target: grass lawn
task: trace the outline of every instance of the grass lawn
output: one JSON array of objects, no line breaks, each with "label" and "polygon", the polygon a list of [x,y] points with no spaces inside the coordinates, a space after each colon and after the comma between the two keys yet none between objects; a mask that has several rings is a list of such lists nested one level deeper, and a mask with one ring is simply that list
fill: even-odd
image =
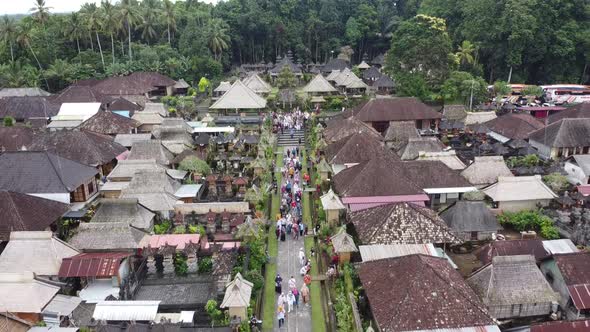
[{"label": "grass lawn", "polygon": [[[262,315],[263,323],[262,327],[264,331],[272,331],[273,329],[275,310],[275,286],[274,281],[277,271],[276,259],[278,255],[278,242],[275,235],[274,223],[276,215],[280,213],[280,197],[277,193],[272,195],[271,217],[271,227],[269,227],[267,239],[268,243],[267,249],[273,263],[267,263],[265,273],[265,277],[263,311]],[[277,150],[281,152],[281,154],[277,155],[276,162],[278,168],[282,167],[282,147]],[[280,189],[281,183],[281,175],[280,171],[277,175],[277,182]]]},{"label": "grass lawn", "polygon": [[[310,288],[310,292],[312,315],[312,331],[317,332],[321,332],[326,331],[326,323],[325,325],[326,318],[324,314],[323,309],[321,297],[321,288],[320,281],[312,281]],[[310,249],[312,248],[314,240],[312,236],[305,236],[305,249],[306,253],[310,258]],[[317,256],[312,259],[312,268],[311,275],[318,275],[317,264]],[[305,204],[304,206],[304,212],[305,210]]]}]

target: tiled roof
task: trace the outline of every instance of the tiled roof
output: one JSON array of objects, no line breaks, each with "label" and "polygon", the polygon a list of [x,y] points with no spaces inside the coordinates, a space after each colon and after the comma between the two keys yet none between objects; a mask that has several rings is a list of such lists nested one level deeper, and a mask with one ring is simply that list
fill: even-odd
[{"label": "tiled roof", "polygon": [[100,111],[89,119],[81,124],[79,128],[107,135],[124,134],[131,134],[135,128],[139,127],[140,123],[133,119],[107,111]]},{"label": "tiled roof", "polygon": [[480,232],[496,232],[502,228],[499,224],[495,215],[482,201],[468,201],[462,200],[456,202],[448,208],[443,211],[440,216],[454,232],[471,232],[475,231]]},{"label": "tiled roof", "polygon": [[[454,329],[469,327],[481,327],[494,324],[482,303],[478,301],[474,293],[445,259],[421,255],[410,255],[401,257],[378,260],[364,263],[359,267],[359,276],[367,295],[371,310],[380,330],[385,332],[423,330]],[[396,281],[395,287],[392,287],[392,281]]]},{"label": "tiled roof", "polygon": [[357,133],[328,145],[325,150],[325,153],[328,163],[333,164],[345,164],[358,163],[369,160],[380,153],[384,153],[384,148],[382,142],[375,138],[375,137],[365,133]]},{"label": "tiled roof", "polygon": [[544,127],[544,124],[536,118],[529,114],[521,113],[512,113],[503,115],[492,120],[485,122],[485,126],[492,131],[510,139],[527,139],[530,133],[534,132],[534,131]]},{"label": "tiled roof", "polygon": [[541,240],[537,239],[530,239],[528,240],[495,241],[485,245],[476,251],[476,255],[483,264],[487,264],[491,262],[493,257],[500,256],[529,255],[535,256],[536,260],[539,261],[550,254],[545,249]]},{"label": "tiled roof", "polygon": [[415,98],[403,97],[398,98],[381,98],[373,99],[366,103],[360,110],[356,117],[363,122],[378,122],[399,121],[431,119],[439,119],[443,116]]},{"label": "tiled roof", "polygon": [[582,118],[578,119],[572,118],[566,118],[553,123],[546,127],[530,133],[529,140],[533,140],[547,146],[559,148],[562,147],[583,147],[590,146],[590,118]]}]

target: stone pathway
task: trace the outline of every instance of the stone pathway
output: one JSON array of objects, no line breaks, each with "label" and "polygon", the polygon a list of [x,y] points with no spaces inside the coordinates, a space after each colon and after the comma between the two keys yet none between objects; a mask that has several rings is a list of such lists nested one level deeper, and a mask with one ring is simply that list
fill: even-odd
[{"label": "stone pathway", "polygon": [[[298,256],[300,248],[304,248],[304,237],[301,237],[297,240],[293,240],[291,236],[287,234],[286,241],[279,241],[278,247],[277,266],[277,271],[283,279],[282,286],[283,293],[288,294],[288,280],[294,275],[297,287],[299,290],[303,284],[303,278],[299,272],[301,267]],[[299,307],[294,307],[291,313],[286,313],[285,318],[285,325],[279,329],[275,310],[274,321],[274,331],[308,332],[312,332],[311,317],[311,305],[305,306],[300,295],[299,300]],[[275,308],[278,300],[278,293],[275,297]],[[285,151],[289,148],[293,150],[294,146],[289,147],[285,147]],[[284,178],[281,186],[287,181]],[[284,309],[287,310],[287,304]],[[301,184],[301,180],[298,182]]]}]

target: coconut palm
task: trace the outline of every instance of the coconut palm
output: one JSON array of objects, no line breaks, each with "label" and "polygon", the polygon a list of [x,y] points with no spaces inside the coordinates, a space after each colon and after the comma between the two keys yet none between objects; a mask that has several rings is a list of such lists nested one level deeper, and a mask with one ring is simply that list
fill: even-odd
[{"label": "coconut palm", "polygon": [[112,63],[115,64],[115,55],[114,34],[118,31],[122,29],[122,25],[120,20],[118,19],[115,6],[111,4],[109,0],[103,0],[101,6],[103,23],[103,27],[104,31],[110,35],[111,43]]},{"label": "coconut palm", "polygon": [[164,0],[163,5],[164,3],[164,8],[163,13],[164,19],[167,25],[167,29],[168,43],[171,44],[171,31],[175,31],[176,29],[176,19],[174,11],[174,4],[169,0]]},{"label": "coconut palm", "polygon": [[10,46],[11,59],[14,63],[14,49],[13,45],[15,40],[17,27],[14,20],[5,15],[0,23],[0,39],[6,43]]},{"label": "coconut palm", "polygon": [[139,21],[140,17],[138,9],[134,0],[121,0],[119,8],[119,15],[122,25],[127,28],[127,32],[129,44],[129,53],[130,61],[132,61],[131,36],[131,27]]},{"label": "coconut palm", "polygon": [[[26,48],[28,48],[31,53],[36,61],[41,73],[43,72],[43,68],[40,63],[34,50],[31,43],[32,41],[32,27],[30,23],[23,22],[18,26],[17,30],[17,34],[16,41],[21,45]],[[49,85],[45,77],[43,76],[47,89],[49,89]]]},{"label": "coconut palm", "polygon": [[474,55],[476,51],[474,44],[467,40],[466,40],[462,42],[461,46],[459,46],[458,50],[455,54],[460,64],[473,64],[475,60]]},{"label": "coconut palm", "polygon": [[84,26],[81,18],[79,13],[73,12],[75,13],[70,14],[68,20],[68,24],[65,31],[64,30],[64,35],[71,41],[75,41],[77,46],[78,51],[79,55],[81,52],[79,40],[84,34]]},{"label": "coconut palm", "polygon": [[35,0],[34,6],[30,10],[32,13],[33,18],[39,23],[43,25],[48,21],[49,17],[49,10],[53,7],[50,7],[46,6],[45,0]]},{"label": "coconut palm", "polygon": [[220,19],[212,19],[209,24],[207,33],[209,34],[207,38],[210,51],[214,54],[214,58],[219,61],[223,52],[229,48],[230,39],[227,33],[227,25]]},{"label": "coconut palm", "polygon": [[97,8],[96,4],[92,3],[90,4],[85,4],[84,16],[87,29],[91,32],[90,33],[94,32],[96,37],[102,64],[104,70],[105,66],[104,57],[99,36],[99,32],[102,26],[102,20],[101,13]]},{"label": "coconut palm", "polygon": [[141,24],[140,23],[139,27],[142,31],[141,36],[149,45],[150,40],[154,39],[157,35],[156,29],[157,27],[157,17],[155,11],[145,11],[145,13],[143,16]]}]

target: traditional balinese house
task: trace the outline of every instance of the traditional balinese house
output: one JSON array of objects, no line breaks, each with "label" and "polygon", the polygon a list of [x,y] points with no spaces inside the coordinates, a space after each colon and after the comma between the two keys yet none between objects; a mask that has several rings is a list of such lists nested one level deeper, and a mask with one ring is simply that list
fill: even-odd
[{"label": "traditional balinese house", "polygon": [[174,86],[177,82],[161,74],[154,72],[135,72],[126,76],[118,76],[110,77],[94,83],[91,88],[104,95],[116,97],[122,97],[135,103],[144,104],[153,96],[163,96],[172,94]]},{"label": "traditional balinese house", "polygon": [[388,76],[386,75],[381,75],[379,78],[372,83],[372,88],[376,90],[376,93],[381,94],[391,94],[395,93],[396,84],[395,81]]},{"label": "traditional balinese house", "polygon": [[549,256],[550,254],[545,247],[543,241],[539,239],[528,239],[524,240],[517,240],[495,241],[489,243],[476,250],[475,254],[479,260],[484,265],[488,264],[492,261],[492,257],[501,256],[533,255],[538,263],[539,262]]},{"label": "traditional balinese house", "polygon": [[321,72],[324,74],[328,74],[334,71],[341,71],[345,69],[349,69],[350,65],[349,61],[339,58],[334,58],[332,59],[331,59],[322,67]]},{"label": "traditional balinese house", "polygon": [[529,134],[529,143],[539,151],[540,156],[551,159],[558,159],[565,158],[571,155],[580,154],[588,154],[590,151],[590,118],[573,119],[571,118],[565,118]]},{"label": "traditional balinese house", "polygon": [[8,241],[10,237],[11,232],[22,231],[47,231],[52,229],[56,229],[56,222],[69,210],[69,206],[63,203],[29,195],[5,190],[0,190],[0,214],[3,220],[0,226],[0,241]]},{"label": "traditional balinese house", "polygon": [[153,227],[155,218],[155,214],[139,203],[137,199],[101,199],[100,204],[90,222],[126,222],[132,226],[150,232]]},{"label": "traditional balinese house", "polygon": [[397,174],[399,176],[403,176],[423,190],[428,196],[430,201],[429,203],[431,207],[437,207],[443,205],[450,204],[461,199],[465,192],[475,191],[476,189],[456,171],[450,168],[440,161],[432,160],[418,160],[416,161],[407,161],[398,163],[399,167]]},{"label": "traditional balinese house", "polygon": [[346,95],[352,98],[360,98],[367,93],[368,89],[369,89],[368,85],[355,75],[354,76],[354,72],[341,82],[343,89]]},{"label": "traditional balinese house", "polygon": [[173,86],[173,90],[175,95],[187,95],[189,90],[190,86],[185,80],[181,78],[181,79],[177,81],[175,85]]},{"label": "traditional balinese house", "polygon": [[113,170],[112,172],[107,175],[108,182],[130,182],[134,177],[136,173],[141,172],[148,171],[153,172],[166,170],[166,168],[160,164],[154,159],[139,159],[135,160],[121,160]]},{"label": "traditional balinese house", "polygon": [[120,134],[131,134],[135,133],[140,124],[139,122],[128,117],[108,111],[99,111],[99,112],[83,123],[79,127],[80,129],[95,132],[100,134],[114,136]]},{"label": "traditional balinese house", "polygon": [[133,143],[132,147],[126,160],[156,160],[159,164],[167,166],[171,164],[174,157],[173,153],[166,149],[160,140],[152,140],[148,141],[142,141]]},{"label": "traditional balinese house", "polygon": [[321,158],[320,162],[316,165],[316,170],[320,176],[321,181],[327,181],[329,178],[330,174],[334,173],[332,168],[328,163],[325,158]]},{"label": "traditional balinese house", "polygon": [[590,184],[590,155],[573,155],[566,159],[563,168],[567,174],[569,182],[574,185],[585,185]]},{"label": "traditional balinese house", "polygon": [[22,319],[30,323],[35,324],[43,319],[41,314],[43,310],[59,291],[61,287],[36,279],[33,272],[9,273],[2,271],[0,274],[0,312],[13,314]]},{"label": "traditional balinese house", "polygon": [[361,75],[363,80],[368,84],[371,85],[376,81],[383,75],[379,70],[379,69],[373,66],[371,66],[371,67],[363,71]]},{"label": "traditional balinese house", "polygon": [[140,112],[135,112],[131,118],[136,121],[140,124],[137,128],[137,132],[142,133],[150,133],[153,131],[154,127],[160,125],[164,119],[159,113],[153,112],[147,112],[144,111]]},{"label": "traditional balinese house", "polygon": [[[496,332],[500,331],[482,303],[477,299],[476,295],[465,282],[460,274],[452,268],[446,259],[415,254],[411,255],[366,262],[361,264],[359,270],[359,276],[367,297],[373,317],[379,331],[420,331],[424,332],[447,331],[475,331]],[[396,286],[392,287],[392,280],[396,280]]]},{"label": "traditional balinese house", "polygon": [[384,135],[384,139],[386,146],[390,148],[395,151],[399,150],[403,147],[407,145],[410,139],[416,139],[421,138],[416,128],[414,121],[397,121],[395,122],[391,122],[387,130]]},{"label": "traditional balinese house", "polygon": [[339,223],[341,211],[347,210],[341,201],[339,197],[335,194],[331,188],[330,188],[328,192],[320,197],[320,202],[321,200],[322,207],[326,214],[326,220],[329,224],[333,226]]},{"label": "traditional balinese house", "polygon": [[282,58],[277,58],[274,68],[273,66],[269,71],[272,81],[276,80],[279,75],[284,68],[288,68],[299,81],[303,77],[303,73],[300,65],[296,64],[292,61],[292,57],[288,54]]},{"label": "traditional balinese house", "polygon": [[302,90],[304,92],[309,96],[322,96],[334,94],[339,91],[335,88],[321,74],[317,74]]},{"label": "traditional balinese house", "polygon": [[8,151],[20,151],[27,150],[27,147],[32,143],[34,136],[37,132],[37,131],[27,127],[23,126],[15,126],[11,127],[0,127],[0,150],[2,153]]},{"label": "traditional balinese house", "polygon": [[258,95],[239,80],[233,83],[229,90],[224,93],[219,99],[212,104],[209,108],[213,110],[253,110],[264,109],[266,106],[266,99]]},{"label": "traditional balinese house", "polygon": [[576,320],[590,317],[590,253],[586,252],[576,252],[578,253],[560,254],[555,254],[543,260],[540,267],[547,280],[551,285],[554,290],[560,294],[560,298],[559,302],[562,309],[565,313],[568,320]]},{"label": "traditional balinese house", "polygon": [[222,81],[213,91],[213,99],[217,99],[227,92],[230,88],[232,84],[230,82],[226,81]]},{"label": "traditional balinese house", "polygon": [[47,97],[52,95],[48,92],[40,88],[36,87],[26,87],[24,88],[4,88],[0,89],[0,99],[8,98],[13,97]]},{"label": "traditional balinese house", "polygon": [[419,160],[434,160],[439,161],[443,163],[451,169],[455,170],[460,171],[466,168],[465,164],[458,158],[454,149],[449,151],[437,152],[429,152],[419,153]]},{"label": "traditional balinese house", "polygon": [[80,85],[74,84],[65,88],[57,94],[51,97],[51,102],[60,105],[64,103],[101,103],[105,108],[112,99],[112,97],[107,96],[93,89],[92,86],[84,85]]},{"label": "traditional balinese house", "polygon": [[52,277],[57,276],[61,264],[63,259],[69,257],[77,255],[79,253],[76,249],[64,242],[54,237],[51,231],[17,231],[11,232],[9,241],[4,250],[0,256],[0,271],[10,273],[17,273],[32,272],[39,276]]},{"label": "traditional balinese house", "polygon": [[454,234],[463,241],[480,241],[493,239],[493,235],[503,228],[499,224],[496,215],[481,201],[463,201],[456,202],[440,213],[440,217],[444,220]]},{"label": "traditional balinese house", "polygon": [[89,222],[80,224],[69,241],[69,244],[84,252],[94,252],[117,251],[135,253],[140,249],[142,249],[149,239],[149,234],[134,227],[125,222]]},{"label": "traditional balinese house", "polygon": [[483,124],[491,131],[487,134],[498,142],[505,143],[512,139],[527,139],[531,133],[544,127],[544,125],[541,121],[526,113],[509,113],[486,122]]},{"label": "traditional balinese house", "polygon": [[517,255],[515,256],[502,256],[494,257],[491,263],[474,272],[467,280],[467,282],[486,306],[491,316],[497,319],[528,318],[543,316],[549,316],[553,311],[553,303],[558,301],[559,297],[553,290],[537,266],[534,257],[530,255]]},{"label": "traditional balinese house", "polygon": [[181,187],[180,183],[174,180],[164,171],[144,171],[136,173],[128,187],[122,190],[120,198],[134,198],[138,199],[139,203],[153,212],[158,213],[164,218],[169,218],[174,209],[174,205],[179,199],[174,195]]},{"label": "traditional balinese house", "polygon": [[387,153],[383,153],[370,160],[344,170],[333,177],[334,189],[340,196],[344,204],[353,211],[386,204],[400,202],[415,202],[419,204],[423,204],[430,199],[423,190],[403,175],[403,167],[396,158]]},{"label": "traditional balinese house", "polygon": [[385,150],[381,141],[366,133],[358,133],[347,137],[328,145],[325,150],[325,157],[327,162],[332,165],[333,174],[337,174],[342,170],[357,165],[362,162],[367,161],[379,154],[384,153]]},{"label": "traditional balinese house", "polygon": [[29,123],[36,127],[45,127],[49,119],[57,115],[59,110],[59,105],[52,104],[45,97],[8,97],[0,99],[0,119],[11,117],[18,123]]},{"label": "traditional balinese house", "polygon": [[475,157],[473,163],[461,172],[461,175],[467,179],[471,184],[478,188],[482,188],[497,182],[499,177],[512,177],[513,175],[509,168],[506,165],[502,156],[483,156],[479,157]]},{"label": "traditional balinese house", "polygon": [[51,122],[46,127],[52,130],[69,129],[77,127],[84,122],[92,117],[102,109],[102,103],[90,102],[85,103],[79,102],[81,103],[62,103],[57,114],[51,118]]},{"label": "traditional balinese house", "polygon": [[367,133],[372,136],[380,140],[383,138],[380,133],[370,126],[364,123],[353,117],[352,118],[333,120],[328,122],[327,126],[322,133],[323,137],[328,144],[338,141],[344,138],[352,135],[356,133]]},{"label": "traditional balinese house", "polygon": [[86,202],[98,193],[96,179],[98,171],[93,167],[46,152],[36,152],[22,151],[20,152],[6,152],[0,155],[0,167],[3,171],[3,175],[0,179],[0,190],[5,190],[23,193],[68,204],[72,202]]},{"label": "traditional balinese house", "polygon": [[371,99],[361,108],[356,116],[359,120],[371,125],[379,132],[384,133],[391,122],[400,121],[414,121],[419,131],[430,130],[436,131],[442,115],[415,98],[381,98]]},{"label": "traditional balinese house", "polygon": [[541,175],[535,175],[533,176],[505,177],[499,177],[498,182],[482,190],[494,203],[494,207],[502,211],[511,212],[516,212],[524,210],[534,210],[538,205],[547,206],[551,200],[558,196],[542,181]]},{"label": "traditional balinese house", "polygon": [[250,301],[253,285],[252,283],[248,281],[238,272],[232,281],[227,285],[223,300],[219,308],[228,308],[229,317],[238,317],[243,321],[248,321],[248,308],[250,305]]},{"label": "traditional balinese house", "polygon": [[452,232],[441,218],[433,211],[427,208],[410,203],[394,203],[365,209],[360,211],[351,212],[348,217],[349,221],[353,224],[358,237],[363,245],[418,244],[425,244],[434,243],[438,244],[449,243],[456,244],[461,242]]},{"label": "traditional balinese house", "polygon": [[358,249],[355,244],[352,236],[346,233],[346,232],[342,227],[336,235],[329,237],[332,244],[334,251],[338,256],[338,262],[341,264],[345,264],[350,262],[350,257],[352,252],[358,252]]},{"label": "traditional balinese house", "polygon": [[253,91],[258,94],[264,96],[268,95],[271,92],[272,88],[269,84],[262,79],[258,74],[255,74],[251,75],[243,81],[244,85],[245,85]]},{"label": "traditional balinese house", "polygon": [[132,147],[133,143],[143,141],[148,141],[152,139],[152,134],[150,133],[144,133],[142,134],[117,134],[114,139],[114,143],[115,142],[129,149]]},{"label": "traditional balinese house", "polygon": [[547,124],[551,124],[567,118],[572,119],[581,119],[590,118],[590,103],[586,102],[585,103],[581,103],[568,108],[568,109],[555,113],[551,115],[547,118]]},{"label": "traditional balinese house", "polygon": [[464,125],[467,126],[472,126],[478,124],[482,124],[497,118],[495,111],[490,111],[488,112],[466,112],[466,116],[463,120]]},{"label": "traditional balinese house", "polygon": [[443,152],[444,146],[438,138],[434,137],[420,137],[418,138],[408,138],[407,143],[398,150],[397,149],[397,154],[400,156],[401,160],[414,160],[419,158],[421,153]]},{"label": "traditional balinese house", "polygon": [[109,174],[116,164],[119,156],[128,151],[125,147],[115,142],[112,137],[97,133],[85,130],[61,130],[59,131],[49,131],[35,136],[28,150],[33,151],[49,151],[65,158],[75,161],[79,163],[97,168],[100,174],[103,175]]}]

